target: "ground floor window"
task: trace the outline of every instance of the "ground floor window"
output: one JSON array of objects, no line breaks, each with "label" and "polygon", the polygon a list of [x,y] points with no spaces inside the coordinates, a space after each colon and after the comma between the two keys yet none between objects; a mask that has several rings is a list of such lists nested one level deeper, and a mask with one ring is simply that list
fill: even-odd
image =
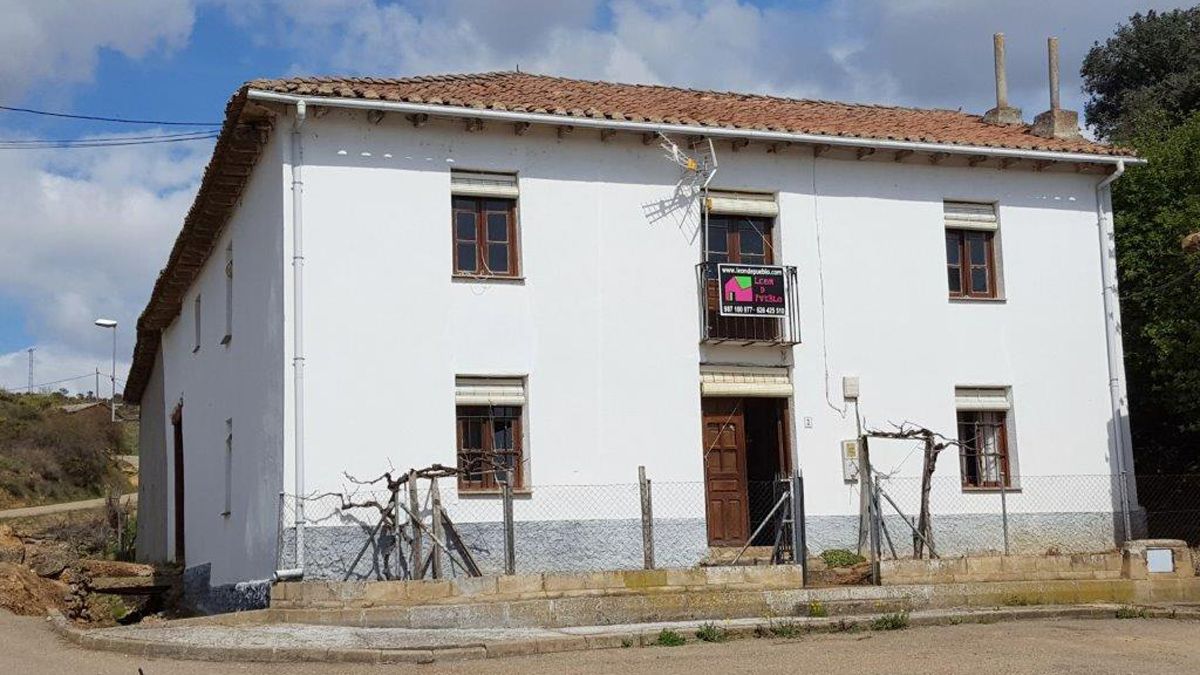
[{"label": "ground floor window", "polygon": [[489,405],[485,406],[459,405],[455,408],[457,412],[457,450],[460,491],[482,491],[499,489],[505,472],[512,471],[514,488],[525,488],[522,446],[522,407],[513,405]]},{"label": "ground floor window", "polygon": [[964,488],[989,488],[1012,487],[1008,447],[1007,416],[1006,411],[968,411],[960,410],[957,414],[958,437],[961,443],[960,452],[962,467],[962,484]]}]

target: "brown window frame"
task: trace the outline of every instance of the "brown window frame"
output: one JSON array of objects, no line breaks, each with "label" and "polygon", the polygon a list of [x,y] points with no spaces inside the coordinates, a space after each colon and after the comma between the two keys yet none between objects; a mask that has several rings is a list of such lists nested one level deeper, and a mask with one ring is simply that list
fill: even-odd
[{"label": "brown window frame", "polygon": [[[458,490],[462,493],[497,493],[501,487],[494,465],[487,459],[498,454],[495,446],[495,425],[498,420],[504,420],[511,424],[512,448],[504,450],[503,454],[512,456],[508,465],[514,469],[513,489],[526,490],[523,442],[523,423],[524,407],[517,405],[456,405],[456,460],[458,468]],[[467,436],[467,426],[473,420],[482,420],[485,427],[480,433],[480,448],[464,448],[464,442]],[[481,465],[478,471],[473,472],[468,464],[471,456],[477,456]],[[496,411],[512,411],[508,414],[498,415]]]},{"label": "brown window frame", "polygon": [[[517,218],[517,199],[508,197],[452,195],[452,216],[451,223],[452,245],[452,266],[454,276],[477,278],[518,279],[521,275]],[[486,264],[489,245],[507,245],[508,269],[501,272],[495,272]],[[496,213],[503,213],[507,216],[506,241],[494,241],[488,238],[487,216]],[[474,215],[474,240],[460,238],[458,223],[459,213],[469,213]],[[460,267],[459,247],[474,243],[474,270]],[[506,205],[503,210],[488,208],[488,202],[502,202]],[[470,208],[466,207],[467,202],[471,204]]]},{"label": "brown window frame", "polygon": [[[945,233],[947,248],[947,277],[949,297],[957,299],[995,299],[999,297],[997,281],[995,247],[995,231],[958,228],[946,228]],[[985,259],[982,265],[971,263],[968,242],[973,238],[980,238],[985,249]],[[983,268],[986,272],[987,287],[981,291],[973,286],[973,271],[977,268]],[[953,264],[948,255],[951,245],[955,246],[958,258],[958,265]],[[952,275],[958,278],[959,287],[957,291],[948,285]]]},{"label": "brown window frame", "polygon": [[[996,490],[1001,488],[1001,480],[984,480],[986,471],[981,462],[988,456],[982,450],[978,428],[984,425],[994,427],[997,432],[998,453],[996,453],[1004,489],[1012,489],[1011,458],[1008,435],[1008,412],[1001,410],[957,410],[956,421],[960,444],[959,451],[962,489],[967,490]],[[964,427],[974,425],[977,429],[969,436],[964,433]],[[999,416],[998,421],[986,422],[982,420],[985,415]]]},{"label": "brown window frame", "polygon": [[[776,218],[772,217],[725,214],[709,214],[705,226],[706,262],[713,263],[748,264],[774,265],[774,232]],[[758,255],[756,254],[744,254],[741,245],[743,222],[760,225],[754,233],[763,239],[763,260],[759,262],[747,262],[743,260],[744,255]],[[711,228],[713,220],[727,220],[739,225],[735,230],[725,226],[726,236],[725,252],[717,252],[726,257],[724,261],[713,259]]]}]

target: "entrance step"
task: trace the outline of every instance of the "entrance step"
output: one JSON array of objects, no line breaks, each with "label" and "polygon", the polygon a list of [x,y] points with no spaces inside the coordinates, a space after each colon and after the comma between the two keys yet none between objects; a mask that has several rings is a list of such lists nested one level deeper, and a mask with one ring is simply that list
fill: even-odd
[{"label": "entrance step", "polygon": [[699,563],[700,567],[740,566],[762,566],[771,565],[773,548],[769,546],[751,546],[738,558],[741,547],[710,547],[706,556]]}]

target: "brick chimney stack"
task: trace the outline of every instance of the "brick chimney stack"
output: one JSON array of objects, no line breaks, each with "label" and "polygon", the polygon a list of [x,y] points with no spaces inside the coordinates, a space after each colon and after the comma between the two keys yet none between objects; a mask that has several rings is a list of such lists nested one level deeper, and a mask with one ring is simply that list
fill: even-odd
[{"label": "brick chimney stack", "polygon": [[1050,109],[1036,116],[1034,120],[1032,132],[1036,135],[1047,138],[1068,139],[1079,138],[1080,134],[1077,111],[1060,109],[1059,88],[1059,60],[1058,41],[1057,37],[1050,37],[1048,41],[1049,65]]},{"label": "brick chimney stack", "polygon": [[988,111],[983,118],[984,122],[1000,125],[1022,123],[1022,111],[1009,105],[1007,95],[1007,85],[1005,61],[1005,42],[1003,33],[994,33],[994,54],[996,97],[996,107]]}]

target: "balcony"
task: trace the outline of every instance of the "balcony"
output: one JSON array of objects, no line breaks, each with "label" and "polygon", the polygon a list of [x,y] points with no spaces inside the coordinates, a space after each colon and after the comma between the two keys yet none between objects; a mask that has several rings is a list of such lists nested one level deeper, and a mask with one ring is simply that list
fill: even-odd
[{"label": "balcony", "polygon": [[769,266],[761,269],[771,271],[775,279],[782,282],[783,287],[781,297],[777,296],[773,307],[754,307],[752,302],[738,309],[750,312],[783,311],[782,315],[768,315],[748,314],[744,316],[722,314],[720,276],[717,263],[700,263],[696,269],[700,319],[700,342],[704,344],[776,345],[785,346],[800,343],[799,312],[799,296],[796,267],[792,266]]}]

